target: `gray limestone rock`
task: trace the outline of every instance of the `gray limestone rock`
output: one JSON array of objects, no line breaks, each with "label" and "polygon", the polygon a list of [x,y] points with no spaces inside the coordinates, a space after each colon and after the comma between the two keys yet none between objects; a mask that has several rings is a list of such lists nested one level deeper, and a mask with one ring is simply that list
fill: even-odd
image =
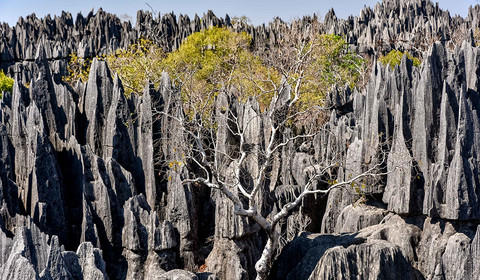
[{"label": "gray limestone rock", "polygon": [[137,107],[138,115],[137,124],[138,122],[137,133],[137,155],[141,160],[145,181],[144,187],[145,191],[145,196],[149,205],[153,209],[155,209],[161,195],[157,189],[156,182],[155,165],[154,163],[156,154],[154,150],[154,136],[156,142],[159,137],[155,124],[158,117],[154,111],[161,110],[161,101],[159,98],[159,93],[152,89],[150,85],[147,85],[141,97],[140,103]]},{"label": "gray limestone rock", "polygon": [[[263,235],[252,221],[237,217],[229,201],[220,192],[182,182],[198,171],[184,155],[188,141],[175,118],[185,119],[180,92],[164,72],[158,91],[147,86],[142,96],[125,97],[119,77],[112,78],[106,62],[93,58],[88,83],[78,82],[74,88],[62,83],[61,76],[67,73],[68,55],[75,52],[81,57],[89,58],[127,47],[141,37],[154,35],[167,50],[177,49],[186,36],[211,26],[230,27],[237,31],[245,31],[252,36],[252,50],[261,57],[290,32],[305,34],[318,17],[306,17],[289,23],[277,18],[268,24],[258,27],[217,17],[210,11],[201,17],[175,16],[172,12],[157,17],[148,12],[139,12],[135,26],[101,10],[74,18],[68,13],[40,19],[33,15],[20,19],[16,27],[0,24],[0,68],[16,79],[12,93],[4,93],[0,105],[0,279],[104,279],[109,278],[196,279],[195,275],[182,270],[166,271],[180,267],[193,271],[206,261],[206,271],[216,273],[220,279],[254,278],[253,268],[263,245]],[[390,173],[364,182],[368,199],[382,199],[387,205],[353,204],[358,198],[346,189],[334,189],[326,199],[318,196],[306,199],[298,211],[277,228],[290,239],[298,233],[298,221],[313,219],[310,228],[327,233],[349,231],[349,235],[302,235],[285,247],[272,272],[272,278],[304,279],[320,277],[367,278],[423,277],[427,279],[473,279],[480,273],[479,181],[480,81],[480,49],[474,46],[473,31],[480,26],[478,5],[470,9],[467,18],[452,17],[430,1],[417,0],[397,1],[384,0],[373,8],[365,7],[356,18],[339,19],[332,10],[326,14],[320,32],[343,35],[351,48],[376,57],[393,49],[408,51],[423,60],[418,68],[406,57],[393,69],[375,62],[366,89],[352,92],[337,85],[327,95],[326,105],[332,109],[322,131],[312,141],[290,143],[274,154],[263,189],[268,195],[258,197],[263,213],[273,211],[291,201],[310,177],[309,166],[337,162],[342,164],[325,176],[339,180],[348,179],[377,164]],[[290,87],[286,85],[263,112],[255,99],[240,102],[232,94],[220,93],[215,100],[215,118],[218,122],[217,135],[210,140],[217,145],[216,159],[224,165],[223,176],[232,178],[238,139],[232,133],[228,117],[237,116],[246,135],[246,145],[252,149],[268,145],[270,126],[283,120],[290,98]],[[249,156],[240,168],[249,174],[241,181],[248,189],[265,159],[262,154]],[[298,128],[277,132],[279,141],[292,137]],[[169,168],[159,162],[176,163]]]},{"label": "gray limestone rock", "polygon": [[342,210],[338,217],[337,222],[335,226],[335,233],[350,233],[357,232],[367,227],[379,224],[388,213],[385,209],[378,208],[370,205],[358,204],[360,205],[349,205]]},{"label": "gray limestone rock", "polygon": [[475,279],[473,278],[479,275],[472,275],[472,264],[476,260],[472,260],[471,249],[470,243],[471,241],[469,237],[462,233],[456,233],[448,239],[442,259],[443,271],[446,279]]},{"label": "gray limestone rock", "polygon": [[81,269],[83,275],[83,279],[87,280],[100,279],[108,279],[105,269],[105,263],[102,257],[102,252],[98,248],[94,248],[92,244],[88,242],[84,243],[81,243],[76,253],[78,256],[78,262]]},{"label": "gray limestone rock", "polygon": [[164,273],[155,279],[162,280],[198,280],[198,277],[193,273],[188,271],[177,269]]},{"label": "gray limestone rock", "polygon": [[103,135],[105,127],[107,124],[107,117],[111,103],[113,88],[113,82],[109,70],[105,61],[100,61],[95,58],[92,62],[90,69],[89,78],[86,87],[85,94],[82,99],[82,103],[80,105],[80,112],[85,114],[88,124],[86,128],[86,142],[91,148],[93,152],[102,157],[104,153],[103,147],[104,135]]},{"label": "gray limestone rock", "polygon": [[327,250],[316,266],[314,270],[308,279],[351,279],[355,277],[357,279],[413,279],[413,268],[402,253],[399,247],[388,242],[384,241],[376,241],[374,242],[368,242],[357,245],[352,245],[346,248],[339,246]]},{"label": "gray limestone rock", "polygon": [[475,279],[478,268],[477,262],[478,254],[478,230],[473,230],[468,226],[460,224],[453,225],[451,222],[426,218],[418,247],[418,267],[420,271],[426,279]]},{"label": "gray limestone rock", "polygon": [[358,238],[353,235],[326,235],[302,233],[300,236],[295,239],[285,247],[278,259],[273,266],[270,276],[274,279],[282,278],[285,279],[308,279],[314,270],[319,261],[328,249],[337,246],[342,246],[347,247],[353,244],[363,243],[364,239]]},{"label": "gray limestone rock", "polygon": [[416,251],[420,238],[421,230],[416,226],[408,223],[399,216],[391,214],[386,215],[387,211],[371,206],[357,206],[358,209],[349,207],[345,208],[345,214],[351,213],[351,222],[345,221],[344,226],[351,224],[354,228],[359,228],[364,220],[364,228],[349,234],[319,235],[304,233],[285,247],[279,258],[275,263],[271,275],[272,279],[280,278],[289,279],[328,279],[332,278],[349,279],[356,276],[360,279],[403,279],[404,275],[408,279],[414,279],[420,275],[414,264],[417,259]]},{"label": "gray limestone rock", "polygon": [[178,245],[177,242],[174,230],[170,222],[167,221],[161,222],[158,219],[157,213],[151,210],[147,203],[142,193],[129,199],[124,205],[124,211],[125,225],[122,231],[122,244],[124,248],[137,252],[150,250],[155,251],[167,250],[172,249]]},{"label": "gray limestone rock", "polygon": [[479,150],[478,143],[479,140],[477,134],[471,132],[480,130],[480,125],[478,117],[474,112],[475,105],[467,100],[464,92],[461,91],[459,101],[459,117],[457,129],[457,134],[454,154],[450,166],[447,179],[445,195],[446,195],[445,218],[462,220],[476,218],[480,216],[480,205],[477,191],[480,187],[478,179],[475,174],[478,174],[479,163],[474,153]]},{"label": "gray limestone rock", "polygon": [[[416,195],[415,177],[414,170],[412,170],[413,164],[410,153],[405,142],[406,140],[403,133],[403,106],[398,106],[395,123],[396,124],[393,142],[391,150],[388,156],[387,166],[388,172],[393,172],[387,175],[387,182],[383,196],[383,201],[388,204],[388,209],[399,214],[407,214],[414,211]],[[401,103],[403,103],[403,98],[401,98]]]},{"label": "gray limestone rock", "polygon": [[259,258],[261,253],[257,249],[260,245],[260,240],[252,238],[237,239],[239,240],[223,238],[218,238],[215,242],[212,250],[205,262],[207,272],[215,273],[219,279],[249,279],[254,278],[255,274],[251,269],[255,265],[255,261]]},{"label": "gray limestone rock", "polygon": [[76,253],[69,251],[65,251],[63,247],[59,244],[59,240],[57,236],[48,236],[40,231],[40,229],[30,219],[17,216],[16,219],[20,226],[16,231],[13,240],[5,236],[2,237],[2,250],[6,258],[2,260],[0,267],[0,273],[1,279],[99,279],[106,279],[105,264],[102,258],[101,251],[95,248],[89,243],[82,243]]}]

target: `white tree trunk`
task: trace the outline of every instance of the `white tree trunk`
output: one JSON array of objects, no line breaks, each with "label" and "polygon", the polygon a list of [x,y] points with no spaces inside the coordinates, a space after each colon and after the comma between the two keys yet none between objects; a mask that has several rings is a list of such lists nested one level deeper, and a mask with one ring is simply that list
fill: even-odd
[{"label": "white tree trunk", "polygon": [[260,259],[256,262],[255,267],[257,273],[256,280],[263,280],[267,279],[269,272],[270,272],[273,256],[275,252],[278,234],[275,230],[270,234],[268,234],[268,238],[267,243],[264,248],[261,255]]}]

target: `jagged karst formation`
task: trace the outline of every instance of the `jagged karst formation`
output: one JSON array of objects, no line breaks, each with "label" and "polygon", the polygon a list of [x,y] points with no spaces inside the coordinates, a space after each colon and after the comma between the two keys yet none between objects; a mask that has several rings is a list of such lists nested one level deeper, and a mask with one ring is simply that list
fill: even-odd
[{"label": "jagged karst formation", "polygon": [[[33,16],[21,19],[15,27],[0,26],[0,66],[16,80],[12,93],[5,93],[0,103],[0,279],[172,279],[181,275],[187,279],[252,279],[255,275],[254,263],[259,257],[265,240],[258,227],[233,213],[232,204],[218,191],[199,185],[180,183],[187,175],[186,167],[168,168],[160,162],[179,160],[184,143],[174,121],[157,112],[180,116],[182,112],[180,92],[165,73],[158,89],[147,84],[142,95],[125,96],[121,80],[110,72],[105,62],[94,58],[87,83],[79,82],[74,89],[62,82],[68,56],[73,51],[84,57],[92,57],[126,47],[142,36],[156,37],[166,48],[175,49],[190,34],[212,25],[229,26],[252,34],[255,51],[273,47],[287,29],[303,30],[313,18],[307,17],[290,25],[278,19],[265,26],[233,25],[228,17],[221,19],[208,12],[202,19],[170,14],[155,19],[150,13],[138,12],[136,27],[100,10],[85,17],[63,13],[60,17],[39,19]],[[382,152],[387,154],[386,169],[392,172],[365,186],[369,198],[365,204],[354,203],[356,198],[344,189],[335,189],[325,197],[307,197],[298,212],[288,218],[282,226],[285,234],[293,236],[298,233],[294,225],[299,217],[312,221],[307,228],[316,234],[304,233],[286,245],[273,266],[270,279],[477,279],[480,273],[480,48],[474,45],[472,34],[480,25],[480,5],[471,8],[467,18],[453,17],[428,1],[386,1],[345,20],[337,19],[333,11],[324,16],[324,32],[345,35],[349,43],[362,53],[377,54],[393,49],[408,49],[423,57],[418,69],[405,57],[395,69],[374,63],[367,87],[359,92],[334,88],[326,100],[332,109],[324,131],[307,144],[312,148],[288,147],[276,155],[270,176],[282,187],[271,192],[280,204],[289,202],[306,175],[304,163],[340,156],[343,164],[338,173],[339,180],[360,173],[366,164],[375,164]],[[244,119],[260,113],[252,102],[242,103],[219,95],[217,107],[241,107]],[[221,149],[228,151],[227,123],[220,123],[216,137]],[[252,131],[251,138],[261,143],[263,126],[260,121]]]}]

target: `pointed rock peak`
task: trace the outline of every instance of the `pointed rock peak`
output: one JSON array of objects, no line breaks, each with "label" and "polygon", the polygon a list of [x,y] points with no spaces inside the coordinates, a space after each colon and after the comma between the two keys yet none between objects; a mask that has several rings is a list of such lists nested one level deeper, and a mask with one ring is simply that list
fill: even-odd
[{"label": "pointed rock peak", "polygon": [[444,61],[447,57],[447,54],[444,46],[442,42],[438,41],[436,41],[429,50],[427,56],[432,58],[431,59],[432,64],[436,66],[435,63],[437,63],[437,61],[441,63],[442,64],[437,66],[440,66],[440,70],[443,65],[444,65]]},{"label": "pointed rock peak", "polygon": [[145,197],[143,193],[138,194],[130,198],[129,199],[125,204],[126,205],[130,205],[130,207],[133,211],[137,211],[137,209],[141,208],[149,212],[151,211],[151,209],[147,202]]},{"label": "pointed rock peak", "polygon": [[446,94],[447,92],[447,88],[448,84],[446,80],[443,80],[442,89],[442,95]]},{"label": "pointed rock peak", "polygon": [[172,84],[168,73],[164,71],[163,70],[161,77],[161,81],[159,87],[159,91],[161,94],[164,100],[171,100],[171,102],[180,102],[181,98],[180,90],[172,90]]},{"label": "pointed rock peak", "polygon": [[228,14],[226,14],[225,19],[225,23],[227,26],[231,26],[231,20]]},{"label": "pointed rock peak", "polygon": [[408,58],[406,54],[405,53],[402,57],[400,64],[400,68],[402,68],[402,69],[407,67],[408,63],[412,60],[408,59]]},{"label": "pointed rock peak", "polygon": [[[112,97],[113,83],[108,67],[105,61],[100,61],[95,58],[92,63],[86,87],[85,100],[85,109],[87,113],[87,118],[92,117],[96,114],[91,111],[98,107],[102,107],[104,112],[106,112],[106,108],[110,107],[110,102]],[[92,113],[94,115],[89,116],[88,113]]]},{"label": "pointed rock peak", "polygon": [[117,74],[118,73],[115,73],[113,85],[113,89],[114,95],[120,94],[118,95],[124,95],[124,90],[123,85],[120,79]]},{"label": "pointed rock peak", "polygon": [[60,249],[60,244],[58,238],[58,236],[54,235],[51,237],[50,246],[51,247],[49,248],[57,250],[56,249],[60,250],[61,248]]},{"label": "pointed rock peak", "polygon": [[163,102],[159,100],[161,99],[161,97],[160,92],[156,90],[155,85],[149,81],[145,84],[144,90],[142,96],[139,98],[141,99],[143,104],[148,104],[148,106],[143,109],[151,110],[151,106],[155,106],[159,105]]},{"label": "pointed rock peak", "polygon": [[79,258],[79,263],[82,268],[82,272],[84,275],[89,277],[86,279],[108,279],[106,274],[105,267],[105,263],[102,257],[102,253],[100,249],[96,248],[89,242],[84,242],[79,245],[76,253]]},{"label": "pointed rock peak", "polygon": [[475,41],[474,35],[473,33],[473,29],[469,29],[469,33],[466,39],[466,40],[469,44],[471,47],[475,47],[476,46]]},{"label": "pointed rock peak", "polygon": [[46,62],[47,60],[47,58],[44,43],[42,39],[38,45],[35,58],[36,62],[39,63]]},{"label": "pointed rock peak", "polygon": [[335,12],[333,8],[331,8],[327,13],[325,16],[325,21],[330,20],[336,20],[337,18]]},{"label": "pointed rock peak", "polygon": [[12,90],[12,98],[14,98],[16,96],[21,96],[21,92],[22,92],[20,88],[20,84],[18,78],[17,74],[16,76],[15,74],[15,79]]},{"label": "pointed rock peak", "polygon": [[145,85],[144,88],[143,92],[142,97],[145,96],[149,96],[155,91],[154,84],[149,80],[148,80]]},{"label": "pointed rock peak", "polygon": [[334,125],[336,125],[337,121],[337,113],[335,109],[334,108],[331,112],[330,120],[329,122]]},{"label": "pointed rock peak", "polygon": [[111,76],[106,62],[104,61],[99,60],[96,58],[94,58],[90,67],[89,77],[89,81],[88,79],[89,83],[91,79],[95,79],[97,77],[108,73],[108,77],[111,81]]}]

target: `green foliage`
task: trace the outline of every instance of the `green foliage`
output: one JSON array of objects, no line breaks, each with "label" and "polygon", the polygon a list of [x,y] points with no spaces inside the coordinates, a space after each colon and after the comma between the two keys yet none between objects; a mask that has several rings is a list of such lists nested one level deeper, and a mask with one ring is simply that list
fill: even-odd
[{"label": "green foliage", "polygon": [[63,77],[63,81],[71,85],[74,85],[77,81],[81,80],[82,82],[86,82],[88,79],[89,72],[90,70],[91,60],[78,57],[76,53],[73,53],[69,55],[70,59],[67,67],[69,74],[68,76]]},{"label": "green foliage", "polygon": [[5,75],[3,71],[1,69],[0,72],[0,96],[1,98],[1,93],[6,92],[12,92],[14,81],[13,79]]},{"label": "green foliage", "polygon": [[478,28],[473,32],[474,42],[477,47],[480,46],[480,28]]},{"label": "green foliage", "polygon": [[106,57],[106,60],[111,71],[115,72],[121,79],[124,87],[126,96],[132,93],[142,94],[144,87],[148,81],[152,82],[157,86],[159,84],[163,67],[163,59],[165,56],[165,52],[151,41],[146,39],[140,39],[138,43],[130,46],[127,50],[119,49],[113,54]]},{"label": "green foliage", "polygon": [[341,86],[347,86],[354,88],[360,79],[365,63],[363,58],[348,49],[348,44],[341,36],[325,34],[319,36],[310,42],[308,46],[304,48],[304,52],[310,52],[311,59],[307,60],[304,72],[296,75],[292,78],[296,78],[300,75],[304,76],[301,88],[302,96],[301,100],[302,106],[321,105],[324,100],[326,94],[332,87],[335,83]]},{"label": "green foliage", "polygon": [[417,67],[419,66],[421,62],[418,58],[414,57],[410,54],[407,52],[402,52],[398,50],[392,50],[385,56],[380,57],[379,60],[383,65],[390,65],[391,69],[394,69],[395,66],[400,64],[401,61],[403,56],[406,55],[408,59],[412,60],[413,61],[413,65]]},{"label": "green foliage", "polygon": [[[287,71],[271,62],[269,67],[266,62],[253,54],[251,50],[251,37],[245,32],[238,33],[226,28],[213,27],[193,34],[184,41],[176,51],[168,54],[148,40],[143,39],[126,50],[119,50],[115,53],[106,57],[110,69],[118,74],[123,83],[127,95],[134,93],[141,94],[147,81],[152,81],[157,87],[160,82],[162,70],[168,72],[173,81],[181,87],[182,99],[186,112],[190,117],[200,115],[206,118],[212,113],[215,97],[222,91],[235,96],[241,101],[251,97],[258,99],[262,110],[268,106],[272,97],[280,86],[282,74],[295,89],[295,93],[300,97],[301,109],[315,105],[321,105],[326,94],[335,83],[344,86],[355,87],[363,72],[365,63],[362,58],[348,49],[348,44],[342,37],[334,35],[316,35],[304,43],[301,48],[295,48],[293,43],[286,44],[280,55],[290,54],[289,59],[295,71]],[[77,77],[84,72],[74,70],[78,69],[79,59],[73,55],[71,65],[75,66],[72,76]],[[247,18],[239,18],[239,22],[246,22]]]},{"label": "green foliage", "polygon": [[225,28],[213,27],[190,35],[181,45],[177,51],[170,53],[164,61],[165,70],[169,73],[171,77],[181,85],[183,100],[189,113],[200,110],[210,111],[212,107],[214,98],[220,91],[225,91],[231,94],[236,94],[241,100],[250,97],[257,97],[262,105],[266,107],[273,94],[274,86],[271,82],[278,83],[280,76],[273,68],[266,67],[262,61],[250,52],[251,37],[244,32],[237,33]]}]

